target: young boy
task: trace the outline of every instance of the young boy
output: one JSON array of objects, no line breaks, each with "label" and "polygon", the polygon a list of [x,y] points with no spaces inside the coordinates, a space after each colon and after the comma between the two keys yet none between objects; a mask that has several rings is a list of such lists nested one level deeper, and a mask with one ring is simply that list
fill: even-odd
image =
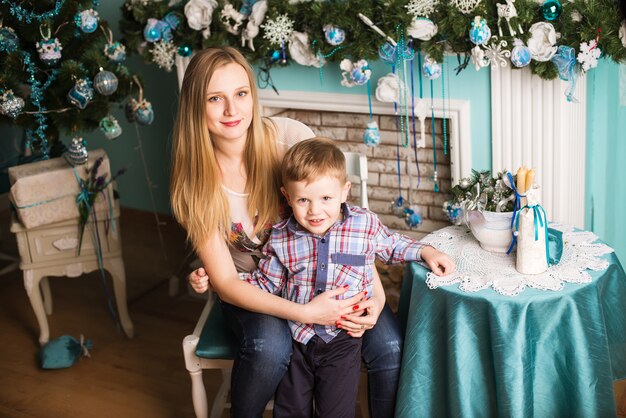
[{"label": "young boy", "polygon": [[[388,230],[371,211],[345,204],[351,184],[346,178],[344,154],[329,139],[317,137],[295,144],[283,158],[281,190],[293,212],[292,216],[274,225],[271,235],[262,250],[264,257],[253,272],[239,274],[242,278],[263,289],[300,303],[307,303],[317,294],[342,286],[349,290],[340,297],[348,298],[362,292],[371,296],[375,256],[387,264],[424,260],[438,276],[454,271],[453,262],[444,254],[407,237]],[[354,416],[361,360],[361,339],[352,337],[338,327],[289,322],[293,338],[293,354],[289,368],[277,390],[274,408],[274,417],[347,417]]]}]

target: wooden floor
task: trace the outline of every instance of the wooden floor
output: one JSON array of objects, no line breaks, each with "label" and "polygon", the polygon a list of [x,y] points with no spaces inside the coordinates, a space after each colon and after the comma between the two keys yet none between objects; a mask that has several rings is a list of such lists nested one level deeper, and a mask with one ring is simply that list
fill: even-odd
[{"label": "wooden floor", "polygon": [[[115,417],[185,418],[194,416],[191,401],[189,376],[185,370],[181,346],[182,338],[191,332],[203,306],[203,301],[188,295],[184,287],[176,298],[168,295],[169,278],[173,274],[183,277],[188,271],[185,260],[188,254],[183,233],[170,218],[162,228],[165,244],[165,252],[161,248],[154,217],[151,213],[123,209],[120,222],[126,271],[129,311],[135,327],[135,339],[129,340],[117,330],[105,304],[106,298],[101,277],[96,272],[77,278],[50,278],[55,311],[49,318],[51,339],[65,334],[77,337],[81,334],[94,341],[90,358],[84,358],[70,368],[61,370],[41,370],[37,356],[39,329],[24,289],[21,271],[15,271],[0,277],[0,417],[84,418]],[[0,252],[18,255],[14,238],[8,231],[8,213],[0,213]],[[210,403],[221,380],[220,373],[204,371],[204,379]],[[619,416],[626,417],[626,384],[616,384]]]}]

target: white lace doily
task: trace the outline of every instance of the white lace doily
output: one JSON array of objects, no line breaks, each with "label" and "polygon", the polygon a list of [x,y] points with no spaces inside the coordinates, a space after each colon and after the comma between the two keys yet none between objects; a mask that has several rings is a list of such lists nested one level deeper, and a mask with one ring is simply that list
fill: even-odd
[{"label": "white lace doily", "polygon": [[608,268],[609,262],[599,257],[614,251],[612,248],[602,243],[594,243],[598,238],[594,233],[586,231],[575,231],[572,227],[551,222],[550,227],[563,232],[563,249],[559,264],[549,267],[545,273],[534,275],[523,275],[515,269],[515,255],[488,252],[480,247],[478,242],[465,226],[452,226],[444,228],[425,237],[422,241],[448,254],[456,263],[456,272],[442,278],[429,271],[426,282],[427,286],[432,289],[459,283],[459,288],[466,292],[474,292],[490,287],[502,295],[511,296],[517,295],[527,287],[544,290],[560,291],[565,283],[589,283],[592,279],[587,270],[601,271]]}]

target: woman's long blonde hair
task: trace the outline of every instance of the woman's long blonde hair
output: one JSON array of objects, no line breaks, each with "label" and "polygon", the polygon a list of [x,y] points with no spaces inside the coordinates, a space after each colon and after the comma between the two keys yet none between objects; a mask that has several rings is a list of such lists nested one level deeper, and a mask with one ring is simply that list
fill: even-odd
[{"label": "woman's long blonde hair", "polygon": [[240,52],[231,47],[208,48],[197,53],[191,60],[186,70],[181,89],[173,137],[170,191],[172,210],[179,223],[186,229],[188,237],[196,250],[200,250],[212,234],[218,231],[225,234],[230,230],[230,215],[227,197],[222,188],[222,181],[213,143],[207,127],[206,114],[207,89],[212,76],[216,70],[230,63],[236,63],[242,66],[248,75],[253,103],[253,117],[248,131],[244,157],[247,174],[248,211],[252,219],[257,215],[254,234],[275,221],[278,215],[280,198],[279,194],[280,180],[278,154],[276,144],[276,129],[269,119],[262,119],[259,111],[258,96],[253,70]]}]

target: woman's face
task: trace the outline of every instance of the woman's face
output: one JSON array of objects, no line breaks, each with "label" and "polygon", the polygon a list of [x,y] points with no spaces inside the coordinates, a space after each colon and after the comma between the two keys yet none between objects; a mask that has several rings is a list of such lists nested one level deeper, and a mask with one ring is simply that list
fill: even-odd
[{"label": "woman's face", "polygon": [[253,114],[253,102],[250,84],[247,73],[243,67],[236,63],[230,63],[217,69],[212,76],[207,89],[206,104],[206,112],[207,126],[213,141],[227,141],[246,140],[247,131],[251,123]]}]

